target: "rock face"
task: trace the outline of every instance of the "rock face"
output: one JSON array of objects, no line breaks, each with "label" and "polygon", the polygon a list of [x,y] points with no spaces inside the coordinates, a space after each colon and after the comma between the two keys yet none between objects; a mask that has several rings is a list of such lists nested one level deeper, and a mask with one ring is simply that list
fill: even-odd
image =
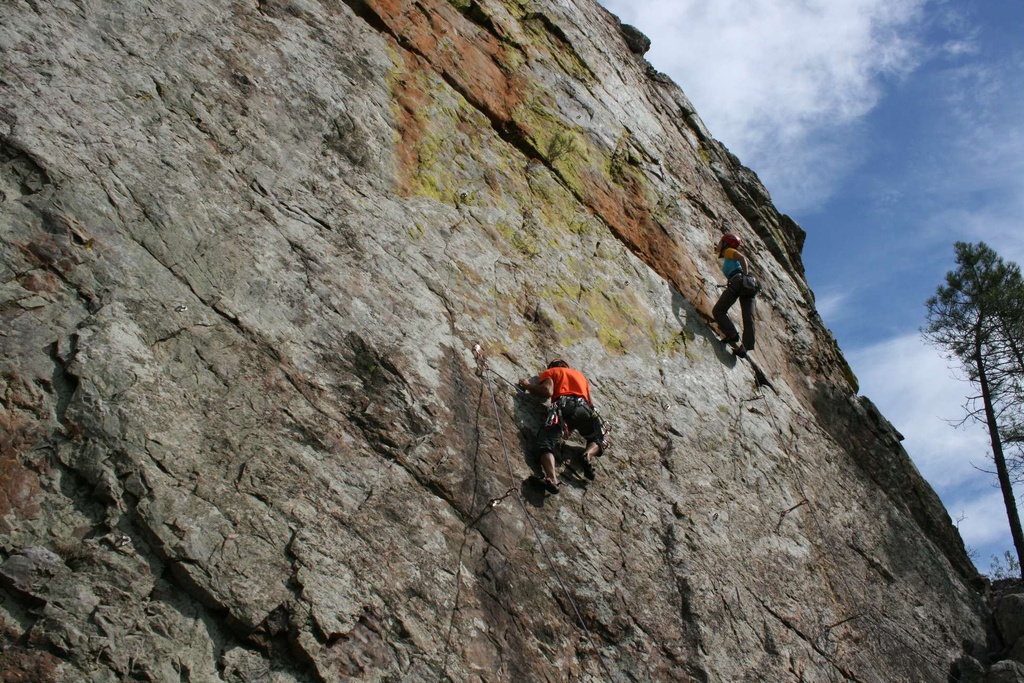
[{"label": "rock face", "polygon": [[[948,515],[901,448],[899,435],[865,398],[818,315],[800,263],[804,231],[776,211],[757,177],[711,137],[681,90],[639,57],[645,43],[591,0],[258,0],[254,2],[6,2],[0,34],[0,481],[0,668],[39,681],[944,681],[953,663],[986,647],[988,617],[973,569]],[[589,377],[614,439],[592,483],[573,474],[570,439],[561,495],[546,496],[523,481],[536,465],[528,447],[546,408],[510,384],[562,355]],[[712,249],[724,229],[739,232],[761,281],[756,358],[773,387],[762,386],[717,343],[708,315],[722,280]]]}]

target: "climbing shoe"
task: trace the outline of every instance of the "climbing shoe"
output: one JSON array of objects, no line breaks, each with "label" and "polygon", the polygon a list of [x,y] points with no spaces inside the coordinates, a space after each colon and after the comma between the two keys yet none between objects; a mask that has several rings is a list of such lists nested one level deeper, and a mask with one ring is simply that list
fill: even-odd
[{"label": "climbing shoe", "polygon": [[593,465],[590,458],[584,455],[582,465],[582,470],[585,477],[589,480],[593,481],[596,477],[596,473]]},{"label": "climbing shoe", "polygon": [[530,480],[534,483],[542,488],[549,493],[556,495],[560,492],[559,483],[536,475],[531,475]]}]

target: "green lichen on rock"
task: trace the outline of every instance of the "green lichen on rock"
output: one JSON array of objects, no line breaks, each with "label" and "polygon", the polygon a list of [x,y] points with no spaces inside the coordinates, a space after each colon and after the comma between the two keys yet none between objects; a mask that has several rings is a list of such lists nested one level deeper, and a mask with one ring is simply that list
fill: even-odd
[{"label": "green lichen on rock", "polygon": [[652,347],[656,355],[661,356],[673,356],[684,350],[687,342],[685,330],[669,331],[660,329],[658,325],[652,320],[649,324],[648,329],[651,341]]},{"label": "green lichen on rock", "polygon": [[582,188],[578,179],[583,169],[593,169],[604,165],[603,155],[595,152],[587,134],[578,127],[564,120],[559,114],[557,105],[549,92],[533,86],[532,91],[527,94],[520,105],[513,111],[513,118],[529,144],[536,150],[536,154],[549,166],[557,171],[564,181],[577,194]]},{"label": "green lichen on rock", "polygon": [[490,226],[495,234],[500,249],[504,245],[512,248],[511,252],[506,248],[502,248],[503,252],[515,256],[525,256],[532,259],[541,254],[543,246],[542,237],[543,228],[539,225],[530,212],[523,214],[521,225],[515,226],[507,221],[497,221]]},{"label": "green lichen on rock", "polygon": [[535,257],[541,253],[540,234],[540,230],[536,220],[530,212],[523,215],[523,222],[519,229],[513,232],[511,242],[514,247],[522,254],[528,257]]},{"label": "green lichen on rock", "polygon": [[607,349],[623,353],[636,349],[650,340],[646,332],[654,322],[643,314],[648,310],[630,289],[626,289],[616,293],[612,290],[605,289],[601,291],[590,291],[586,299],[588,317],[598,326],[598,338]]},{"label": "green lichen on rock", "polygon": [[553,307],[562,317],[554,322],[554,328],[559,333],[561,340],[565,345],[570,346],[584,337],[586,331],[583,322],[572,308],[566,300],[554,300]]},{"label": "green lichen on rock", "polygon": [[594,335],[609,352],[621,354],[634,350],[649,340],[646,332],[652,323],[637,314],[644,309],[629,291],[619,294],[611,292],[612,282],[597,282],[586,288],[581,286],[574,292],[567,291],[564,284],[541,293],[563,317],[557,329],[568,336],[570,342],[587,335]]},{"label": "green lichen on rock", "polygon": [[624,335],[622,331],[614,327],[602,326],[597,329],[598,338],[602,345],[611,352],[626,353],[628,346],[628,340]]},{"label": "green lichen on rock", "polygon": [[430,198],[446,204],[464,203],[472,196],[474,201],[481,199],[475,189],[468,191],[487,171],[496,187],[508,186],[511,179],[522,175],[512,168],[512,163],[522,158],[507,145],[501,145],[488,119],[459,93],[434,73],[418,72],[410,74],[392,75],[391,82],[393,101],[402,102],[402,90],[411,91],[423,101],[409,111],[403,111],[398,103],[394,105],[396,120],[404,116],[410,119],[401,144],[411,147],[405,150],[405,189],[410,195]]},{"label": "green lichen on rock", "polygon": [[848,363],[844,360],[841,364],[841,368],[843,372],[844,377],[849,383],[852,389],[855,394],[859,392],[859,380]]},{"label": "green lichen on rock", "polygon": [[624,129],[609,160],[607,167],[608,178],[614,183],[624,188],[628,192],[633,193],[640,190],[648,207],[656,207],[665,205],[664,199],[654,187],[642,167],[644,158],[650,158],[649,154],[639,146],[629,131]]},{"label": "green lichen on rock", "polygon": [[541,209],[554,224],[565,224],[565,217],[570,213],[558,204],[572,204],[572,212],[578,212],[579,198],[593,195],[595,180],[600,184],[602,178],[609,187],[618,186],[631,197],[640,196],[647,206],[664,205],[663,199],[642,170],[643,159],[650,156],[637,147],[628,131],[624,130],[614,151],[603,150],[587,132],[561,118],[549,92],[534,90],[514,112],[514,117],[522,134],[560,181],[559,194],[564,195],[564,201],[550,201],[550,208]]},{"label": "green lichen on rock", "polygon": [[[421,125],[421,134],[415,143],[415,157],[417,164],[411,178],[414,182],[412,188],[416,195],[432,198],[445,203],[455,203],[458,187],[453,171],[458,167],[453,162],[459,155],[462,141],[449,133],[466,114],[472,114],[471,108],[461,113],[458,106],[441,104],[445,100],[431,93],[431,105],[418,108],[413,115]],[[441,83],[434,81],[435,90],[441,89]],[[456,101],[465,104],[465,99],[455,96]],[[452,100],[452,93],[446,91],[447,100]]]},{"label": "green lichen on rock", "polygon": [[577,198],[560,183],[558,178],[542,164],[535,164],[533,170],[528,172],[527,179],[530,195],[522,200],[533,208],[539,221],[554,234],[566,234],[578,238],[593,233],[598,230],[595,218],[581,206]]},{"label": "green lichen on rock", "polygon": [[705,164],[710,165],[712,159],[712,155],[709,149],[702,143],[698,148],[697,152],[699,157]]}]

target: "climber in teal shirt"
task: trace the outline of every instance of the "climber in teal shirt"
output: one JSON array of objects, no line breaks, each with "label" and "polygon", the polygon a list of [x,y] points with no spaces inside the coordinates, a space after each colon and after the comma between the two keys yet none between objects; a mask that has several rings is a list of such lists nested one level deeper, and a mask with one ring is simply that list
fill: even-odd
[{"label": "climber in teal shirt", "polygon": [[727,257],[723,259],[722,269],[727,279],[731,279],[735,275],[741,274],[745,271],[743,265],[745,258],[736,249],[727,247],[726,249],[719,249],[719,254]]},{"label": "climber in teal shirt", "polygon": [[[753,350],[755,342],[754,325],[754,298],[759,288],[756,281],[749,272],[747,259],[738,249],[741,242],[739,236],[733,233],[725,233],[720,239],[717,249],[717,256],[723,259],[722,270],[728,282],[712,311],[715,320],[724,336],[724,341],[732,346],[734,354],[739,357],[744,357],[748,351]],[[740,303],[743,325],[742,343],[735,326],[728,316],[728,311],[738,299]]]}]

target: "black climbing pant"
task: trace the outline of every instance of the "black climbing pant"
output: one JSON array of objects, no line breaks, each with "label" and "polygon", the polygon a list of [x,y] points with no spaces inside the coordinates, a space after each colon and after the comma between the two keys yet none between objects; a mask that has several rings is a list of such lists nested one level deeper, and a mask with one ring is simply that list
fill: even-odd
[{"label": "black climbing pant", "polygon": [[719,298],[712,311],[714,319],[725,337],[725,341],[732,342],[739,340],[739,335],[735,326],[728,316],[728,311],[738,299],[741,309],[743,327],[742,344],[747,351],[753,351],[755,343],[755,328],[754,324],[755,302],[754,296],[741,296],[742,276],[738,274],[733,276]]}]

